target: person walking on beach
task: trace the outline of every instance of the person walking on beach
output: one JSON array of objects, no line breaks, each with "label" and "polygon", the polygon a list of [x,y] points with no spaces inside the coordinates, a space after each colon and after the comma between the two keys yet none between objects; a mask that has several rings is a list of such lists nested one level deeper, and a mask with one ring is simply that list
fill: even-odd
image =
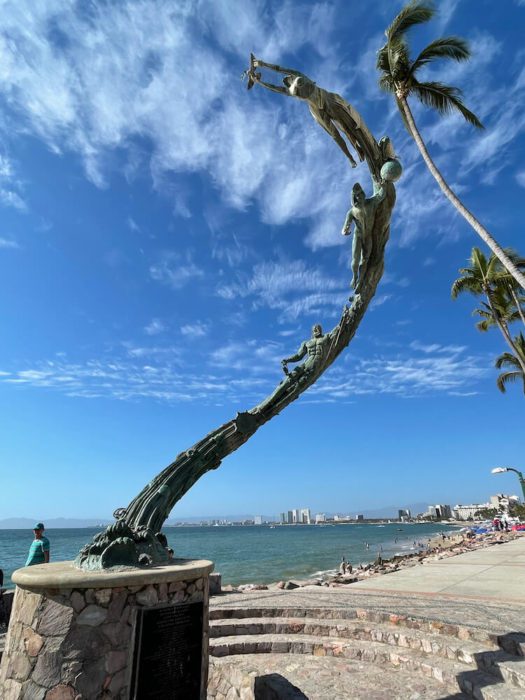
[{"label": "person walking on beach", "polygon": [[28,566],[45,563],[49,563],[50,553],[50,544],[48,539],[44,534],[45,527],[43,523],[39,522],[33,527],[34,535],[34,539],[31,544],[25,566]]}]

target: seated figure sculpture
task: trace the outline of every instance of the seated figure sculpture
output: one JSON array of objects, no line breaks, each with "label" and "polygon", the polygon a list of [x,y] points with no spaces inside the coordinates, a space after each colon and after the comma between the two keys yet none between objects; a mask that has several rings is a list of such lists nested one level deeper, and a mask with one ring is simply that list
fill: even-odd
[{"label": "seated figure sculpture", "polygon": [[[259,413],[269,406],[278,402],[288,392],[297,390],[299,386],[313,378],[317,370],[320,369],[332,343],[334,331],[327,334],[323,334],[321,325],[315,324],[312,329],[312,337],[302,343],[296,354],[282,360],[281,364],[286,375],[272,394],[256,407],[253,412]],[[288,370],[288,363],[301,361],[307,355],[304,363],[295,367],[290,373]]]}]

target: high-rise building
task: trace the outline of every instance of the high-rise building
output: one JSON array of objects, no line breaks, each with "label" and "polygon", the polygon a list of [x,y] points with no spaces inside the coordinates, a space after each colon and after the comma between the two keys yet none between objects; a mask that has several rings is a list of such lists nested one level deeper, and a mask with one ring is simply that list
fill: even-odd
[{"label": "high-rise building", "polygon": [[293,511],[291,510],[290,509],[287,513],[287,522],[288,524],[292,524],[294,521]]},{"label": "high-rise building", "polygon": [[326,522],[326,515],[323,513],[317,513],[315,517],[315,521],[317,525],[317,523],[322,523]]},{"label": "high-rise building", "polygon": [[295,523],[300,523],[301,521],[300,517],[300,513],[299,509],[293,509],[292,514],[292,522]]},{"label": "high-rise building", "polygon": [[262,525],[263,520],[261,515],[258,515],[254,516],[254,525]]},{"label": "high-rise building", "polygon": [[411,518],[411,513],[409,509],[399,509],[398,512],[398,519],[403,522],[403,521],[408,520]]},{"label": "high-rise building", "polygon": [[362,514],[356,514],[355,518],[357,522],[358,521],[363,521],[364,519],[364,515]]},{"label": "high-rise building", "polygon": [[280,518],[279,520],[281,524],[286,524],[287,522],[287,514],[283,512],[281,513],[280,514]]},{"label": "high-rise building", "polygon": [[441,504],[437,504],[433,506],[428,506],[428,511],[424,514],[433,518],[442,519],[450,519],[452,516],[452,508],[448,505]]},{"label": "high-rise building", "polygon": [[302,508],[300,512],[300,522],[304,524],[310,524],[311,522],[311,516],[310,509],[308,508]]}]

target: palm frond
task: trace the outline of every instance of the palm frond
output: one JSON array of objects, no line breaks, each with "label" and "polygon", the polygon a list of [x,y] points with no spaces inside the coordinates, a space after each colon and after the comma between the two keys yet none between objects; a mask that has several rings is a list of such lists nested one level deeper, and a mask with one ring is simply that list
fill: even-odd
[{"label": "palm frond", "polygon": [[433,41],[424,49],[420,53],[413,63],[410,70],[410,75],[414,75],[423,66],[434,60],[442,58],[454,60],[459,62],[469,59],[471,54],[467,40],[457,37],[443,37]]},{"label": "palm frond", "polygon": [[503,367],[516,367],[520,368],[519,362],[517,358],[511,353],[505,352],[496,359],[495,363],[495,367],[499,369]]},{"label": "palm frond", "polygon": [[489,259],[487,264],[486,275],[488,279],[495,280],[499,270],[503,267],[499,259],[496,255],[492,254]]},{"label": "palm frond", "polygon": [[412,27],[429,21],[434,16],[435,12],[432,2],[424,0],[411,0],[399,13],[387,29],[385,33],[389,41],[395,41],[404,35]]},{"label": "palm frond", "polygon": [[438,82],[429,82],[421,83],[413,79],[411,86],[411,92],[415,93],[422,103],[436,110],[441,114],[448,114],[454,111],[460,112],[466,121],[478,128],[484,128],[478,117],[465,106],[461,99],[461,92],[457,87],[447,86]]},{"label": "palm frond", "polygon": [[[515,291],[521,300],[523,296],[523,291],[521,286],[501,263],[498,266],[498,281],[500,281],[508,287],[509,291],[511,290]],[[525,271],[525,258],[523,258],[514,250],[510,248],[505,248],[504,251],[513,264],[521,271]]]},{"label": "palm frond", "polygon": [[[453,282],[451,290],[451,295],[454,300],[463,292],[467,292],[476,296],[480,295],[482,292],[481,284],[477,279],[471,276],[465,276],[459,278]],[[459,271],[465,274],[465,268]]]},{"label": "palm frond", "polygon": [[486,332],[494,325],[494,321],[490,319],[485,319],[476,323],[476,328],[481,332]]},{"label": "palm frond", "polygon": [[[517,370],[512,372],[506,372],[501,374],[497,377],[496,382],[498,388],[502,393],[506,393],[506,385],[509,383],[513,383],[523,378],[523,374]],[[525,391],[525,381],[524,383],[524,393]]]},{"label": "palm frond", "polygon": [[396,89],[395,84],[391,76],[385,74],[380,77],[378,82],[381,89],[386,92],[395,93]]},{"label": "palm frond", "polygon": [[477,247],[473,247],[471,251],[470,262],[473,268],[476,268],[480,270],[485,270],[487,266],[487,259],[484,253]]}]

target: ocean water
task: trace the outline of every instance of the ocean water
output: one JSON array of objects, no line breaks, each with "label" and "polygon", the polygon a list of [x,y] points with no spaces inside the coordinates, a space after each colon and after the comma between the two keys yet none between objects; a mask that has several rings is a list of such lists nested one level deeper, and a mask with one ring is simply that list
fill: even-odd
[{"label": "ocean water", "polygon": [[[254,582],[267,583],[290,578],[308,578],[335,571],[343,556],[354,565],[373,561],[379,552],[385,558],[422,549],[429,539],[440,533],[456,530],[456,526],[436,524],[406,524],[393,523],[381,525],[369,524],[279,526],[181,527],[165,528],[164,532],[177,557],[211,559],[215,564],[215,570],[221,572],[223,583],[239,584]],[[34,533],[27,530],[0,530],[0,567],[4,572],[4,587],[12,587],[11,573],[24,565]],[[71,560],[100,528],[50,529],[45,533],[51,544],[51,561]]]}]

